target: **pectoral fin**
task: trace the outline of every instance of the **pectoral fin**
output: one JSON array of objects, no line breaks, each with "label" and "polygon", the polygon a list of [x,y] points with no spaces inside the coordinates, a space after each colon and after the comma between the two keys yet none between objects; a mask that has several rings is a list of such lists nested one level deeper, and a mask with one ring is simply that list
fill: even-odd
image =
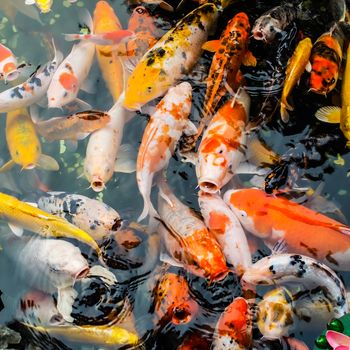
[{"label": "pectoral fin", "polygon": [[257,61],[254,55],[249,51],[248,50],[243,58],[243,62],[242,60],[243,65],[248,66],[253,66],[255,67],[257,63]]},{"label": "pectoral fin", "polygon": [[116,172],[127,173],[132,173],[136,171],[136,161],[134,156],[134,152],[130,144],[124,144],[126,145],[121,145],[118,153],[114,171]]},{"label": "pectoral fin", "polygon": [[74,320],[71,315],[71,313],[73,309],[73,304],[78,294],[72,287],[67,287],[58,290],[57,306],[57,310],[61,313],[64,319],[68,322],[73,322]]},{"label": "pectoral fin", "polygon": [[319,108],[315,114],[316,118],[321,121],[329,123],[340,123],[341,113],[341,109],[340,107],[330,106]]},{"label": "pectoral fin", "polygon": [[55,159],[47,155],[41,154],[36,165],[42,169],[51,171],[55,171],[59,170],[59,165]]},{"label": "pectoral fin", "polygon": [[23,228],[18,226],[11,223],[8,223],[8,225],[10,229],[17,237],[21,237],[23,234],[23,230],[24,232]]},{"label": "pectoral fin", "polygon": [[212,52],[216,52],[219,49],[220,45],[220,40],[211,40],[213,41],[208,41],[202,45],[202,49],[208,51]]}]

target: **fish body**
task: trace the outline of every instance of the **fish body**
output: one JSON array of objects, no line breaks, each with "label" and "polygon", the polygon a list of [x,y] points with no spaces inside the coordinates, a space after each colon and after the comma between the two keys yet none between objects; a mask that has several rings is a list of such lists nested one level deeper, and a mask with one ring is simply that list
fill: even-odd
[{"label": "fish body", "polygon": [[53,192],[39,198],[38,203],[38,208],[56,216],[61,217],[88,233],[95,239],[99,240],[108,235],[113,231],[117,231],[121,225],[121,219],[119,215],[115,210],[104,203],[78,194],[57,193]]},{"label": "fish body", "polygon": [[25,82],[0,93],[0,112],[8,112],[17,109],[23,108],[40,101],[45,95],[55,72],[62,59],[62,54],[57,51],[53,60],[32,74],[30,78]]},{"label": "fish body", "polygon": [[144,132],[137,159],[136,172],[137,181],[139,189],[144,201],[144,208],[138,220],[141,221],[147,216],[150,211],[154,216],[154,210],[150,198],[151,188],[154,175],[158,172],[166,167],[172,155],[174,154],[175,148],[180,138],[189,122],[188,119],[191,109],[192,101],[192,89],[190,83],[184,82],[174,87],[170,88],[165,96],[157,106],[155,113],[152,116]]},{"label": "fish body", "polygon": [[312,258],[296,254],[277,254],[265,257],[253,264],[251,268],[246,271],[242,277],[242,284],[246,283],[256,285],[271,285],[288,283],[301,285],[308,289],[321,286],[327,296],[332,303],[335,317],[340,317],[348,312],[347,296],[345,286],[335,272],[325,265]]},{"label": "fish body", "polygon": [[287,27],[290,24],[297,19],[298,13],[298,8],[294,4],[286,3],[279,6],[275,7],[268,11],[258,18],[255,22],[252,30],[253,36],[255,40],[261,40],[267,43],[273,42],[276,38],[280,38],[283,32]]},{"label": "fish body", "polygon": [[67,117],[55,117],[48,120],[35,122],[35,130],[48,141],[61,140],[78,140],[84,138],[88,134],[104,127],[111,119],[108,113],[90,110],[90,111],[79,112]]},{"label": "fish body", "polygon": [[198,311],[198,305],[195,300],[191,296],[187,281],[183,276],[172,273],[165,273],[158,282],[153,292],[154,298],[154,310],[160,322],[171,322],[176,325],[189,323],[196,315]]},{"label": "fish body", "polygon": [[[97,59],[104,79],[109,90],[114,100],[117,101],[124,88],[125,78],[122,63],[119,58],[113,55],[112,51],[112,46],[108,45],[96,45],[96,51]],[[113,9],[107,1],[99,0],[96,5],[93,18],[94,32],[96,34],[101,34],[112,31],[117,31],[122,29],[119,19]]]},{"label": "fish body", "polygon": [[228,270],[225,258],[219,245],[210,231],[209,232],[204,223],[198,218],[192,210],[180,202],[171,191],[165,181],[161,180],[158,184],[160,189],[158,201],[158,211],[161,219],[165,224],[170,233],[165,234],[164,243],[172,257],[184,265],[186,269],[195,274],[202,277],[208,278],[210,282],[220,280],[226,277]]},{"label": "fish body", "polygon": [[143,105],[156,98],[165,94],[169,88],[185,75],[190,72],[200,57],[202,50],[202,45],[207,39],[209,32],[215,24],[218,17],[218,8],[213,4],[209,3],[201,6],[190,13],[177,23],[177,25],[165,34],[142,58],[138,63],[129,78],[127,84],[124,105],[127,109],[134,110],[139,110]]},{"label": "fish body", "polygon": [[295,253],[310,256],[326,264],[336,270],[350,270],[350,265],[349,261],[350,247],[349,227],[301,205],[284,198],[266,194],[263,190],[252,188],[251,189],[231,190],[225,193],[224,199],[239,219],[241,223],[246,230],[263,239],[265,243],[272,247],[276,244],[283,242],[286,246],[285,250],[291,253]]},{"label": "fish body", "polygon": [[342,50],[343,40],[337,29],[335,29],[331,32],[321,35],[314,44],[311,51],[310,61],[312,67],[309,80],[309,87],[312,92],[325,95],[332,91],[336,85],[342,60]]},{"label": "fish body", "polygon": [[7,81],[11,81],[17,79],[19,75],[19,72],[17,68],[18,67],[18,63],[16,58],[11,50],[2,44],[0,44],[0,79],[2,79],[6,82]]},{"label": "fish body", "polygon": [[310,56],[312,47],[312,43],[310,38],[305,38],[299,42],[293,54],[288,63],[286,70],[285,76],[285,80],[282,93],[281,101],[281,105],[280,109],[282,120],[288,121],[288,114],[287,110],[293,111],[294,108],[288,103],[288,98],[292,91],[295,85],[296,85],[305,69],[309,61]]},{"label": "fish body", "polygon": [[244,130],[249,114],[250,98],[243,89],[239,96],[228,101],[220,108],[211,121],[203,136],[202,140],[198,149],[198,160],[196,166],[196,172],[200,189],[205,192],[212,193],[216,193],[231,179],[239,165],[243,157],[242,148],[245,144],[246,136]]},{"label": "fish body", "polygon": [[225,83],[227,74],[235,78],[243,61],[248,65],[256,65],[256,60],[248,49],[248,42],[250,30],[250,26],[248,16],[242,12],[235,15],[229,22],[226,28],[221,35],[220,40],[210,41],[203,45],[204,48],[215,52],[211,65],[207,80],[207,87],[204,102],[204,120],[200,121],[203,123],[208,120],[215,110],[222,96],[226,91]]},{"label": "fish body", "polygon": [[235,270],[238,275],[241,275],[252,263],[250,251],[247,239],[244,231],[239,221],[226,204],[218,194],[210,194],[200,191],[199,194],[199,205],[207,227],[215,236],[221,247],[228,263],[234,266]]},{"label": "fish body", "polygon": [[41,153],[41,145],[38,137],[36,133],[34,124],[26,109],[15,110],[7,113],[6,122],[6,138],[9,151],[11,156],[11,160],[3,165],[0,169],[1,172],[10,169],[15,164],[20,165],[22,169],[32,169],[38,166],[48,170],[58,170],[60,165],[52,158]]},{"label": "fish body", "polygon": [[236,350],[243,350],[248,349],[252,339],[252,325],[248,302],[243,298],[239,297],[234,299],[232,303],[225,308],[216,325],[213,344],[212,345],[212,350],[221,350],[225,349]]}]

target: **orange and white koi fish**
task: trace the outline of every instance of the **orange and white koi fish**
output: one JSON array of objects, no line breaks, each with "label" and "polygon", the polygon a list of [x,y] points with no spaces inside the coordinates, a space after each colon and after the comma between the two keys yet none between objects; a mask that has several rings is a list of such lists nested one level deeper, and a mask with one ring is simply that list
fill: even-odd
[{"label": "orange and white koi fish", "polygon": [[[113,53],[113,47],[109,45],[96,45],[96,54],[100,69],[105,82],[115,102],[117,101],[123,90],[126,82],[122,63],[119,57],[115,56]],[[93,18],[94,30],[94,34],[101,34],[122,29],[122,26],[115,12],[108,2],[100,0],[96,5]]]},{"label": "orange and white koi fish", "polygon": [[59,64],[62,60],[62,53],[58,51],[54,48],[55,52],[54,58],[44,66],[40,68],[25,82],[0,93],[0,112],[8,112],[17,109],[23,108],[38,102],[44,97],[47,91],[54,74],[57,69]]},{"label": "orange and white koi fish", "polygon": [[202,45],[207,39],[209,33],[215,24],[218,17],[218,8],[213,4],[209,3],[203,5],[191,12],[178,22],[176,26],[166,33],[142,58],[138,63],[129,78],[126,89],[124,105],[127,109],[134,110],[138,110],[144,105],[150,101],[165,94],[170,87],[189,72],[190,72],[198,60],[202,52]]},{"label": "orange and white koi fish", "polygon": [[333,27],[335,28],[329,32],[324,34],[319,37],[312,47],[310,61],[312,67],[309,80],[309,87],[312,92],[325,95],[334,89],[336,85],[342,60],[342,52],[343,38],[337,27]]},{"label": "orange and white koi fish", "polygon": [[339,222],[294,202],[284,198],[266,194],[265,191],[255,188],[250,189],[232,190],[226,192],[224,196],[224,200],[234,212],[245,229],[255,235],[263,239],[266,244],[272,247],[277,243],[284,243],[286,252],[301,254],[312,257],[322,262],[336,270],[350,270],[350,228]]},{"label": "orange and white koi fish", "polygon": [[176,325],[189,323],[194,317],[197,314],[199,307],[196,301],[191,296],[188,284],[186,280],[183,276],[173,273],[166,272],[160,279],[153,290],[154,299],[152,309],[154,308],[158,321],[157,323],[171,322]]},{"label": "orange and white koi fish", "polygon": [[200,133],[209,120],[221,98],[227,92],[227,87],[226,77],[229,73],[232,77],[236,76],[242,63],[246,65],[256,65],[256,59],[248,49],[248,43],[250,28],[248,16],[242,12],[235,15],[229,22],[226,28],[222,34],[219,40],[210,41],[204,44],[203,48],[210,51],[215,52],[212,62],[207,80],[207,88],[204,103],[204,115],[201,121],[202,127],[198,128]]},{"label": "orange and white koi fish", "polygon": [[12,168],[16,164],[20,165],[22,169],[32,169],[36,167],[39,167],[46,170],[51,170],[55,171],[59,169],[59,165],[55,159],[47,155],[42,154],[40,141],[36,133],[34,124],[26,109],[20,109],[7,113],[6,120],[6,138],[9,151],[12,159],[3,165],[0,169],[0,171],[6,171]]},{"label": "orange and white koi fish", "polygon": [[246,283],[253,285],[271,285],[287,283],[301,285],[305,288],[309,289],[321,287],[325,294],[331,302],[333,306],[333,310],[335,317],[340,317],[348,312],[347,292],[342,280],[338,277],[336,273],[327,266],[310,257],[294,254],[275,254],[263,258],[254,264],[246,271],[242,277],[242,287]]},{"label": "orange and white koi fish", "polygon": [[207,227],[215,236],[221,247],[228,263],[233,265],[237,274],[241,275],[252,263],[250,251],[247,239],[244,231],[239,221],[219,195],[215,194],[210,194],[200,191],[199,194],[199,205]]},{"label": "orange and white koi fish", "polygon": [[237,350],[247,350],[252,340],[252,322],[248,303],[243,297],[238,297],[226,308],[217,323],[214,336],[214,340],[212,346],[212,350],[220,350],[224,349]]},{"label": "orange and white koi fish", "polygon": [[226,102],[218,111],[213,118],[204,134],[198,150],[198,160],[196,166],[196,172],[200,189],[205,192],[212,193],[216,193],[231,179],[239,165],[243,157],[242,147],[245,145],[246,135],[244,130],[249,114],[250,99],[248,94],[243,89],[238,96]]},{"label": "orange and white koi fish", "polygon": [[[95,44],[90,42],[85,42],[83,41],[73,46],[72,50],[59,66],[54,74],[51,82],[47,91],[48,103],[49,108],[60,108],[76,99],[79,91],[87,77],[93,62],[95,50]],[[93,27],[92,23],[92,19],[88,11],[84,20],[91,32]],[[88,91],[90,87],[86,86],[85,87]]]},{"label": "orange and white koi fish", "polygon": [[5,81],[5,82],[14,80],[18,78],[20,74],[18,68],[17,58],[16,58],[11,50],[2,44],[0,44],[0,79]]},{"label": "orange and white koi fish", "polygon": [[137,221],[143,220],[148,214],[154,215],[155,211],[151,202],[150,197],[151,190],[154,174],[165,168],[174,152],[176,145],[184,131],[186,132],[186,127],[190,131],[190,127],[195,128],[188,118],[191,110],[192,100],[192,88],[189,83],[184,82],[170,89],[158,105],[156,111],[152,116],[144,132],[137,159],[136,172],[138,187],[144,201],[144,208]]},{"label": "orange and white koi fish", "polygon": [[125,123],[131,119],[133,113],[127,110],[122,106],[123,98],[123,93],[118,100],[108,113],[111,118],[110,122],[103,128],[95,132],[91,135],[87,146],[84,167],[84,173],[93,190],[97,192],[101,191],[105,188],[105,184],[110,180],[113,175],[114,171],[124,172],[129,173],[135,171],[135,163],[130,155],[130,150],[125,147],[120,147],[124,127]]},{"label": "orange and white koi fish", "polygon": [[211,282],[221,280],[227,276],[228,269],[224,255],[218,243],[211,232],[207,229],[205,225],[196,215],[193,210],[186,206],[177,199],[168,186],[163,178],[158,183],[159,187],[158,210],[160,217],[166,228],[162,230],[165,245],[172,258],[184,266],[183,267],[196,275],[207,278]]},{"label": "orange and white koi fish", "polygon": [[87,111],[76,113],[67,117],[56,117],[43,121],[39,121],[35,123],[35,128],[39,134],[49,141],[60,140],[79,140],[85,138],[90,133],[100,129],[106,125],[111,119],[109,114],[104,112],[90,110],[92,111]]}]

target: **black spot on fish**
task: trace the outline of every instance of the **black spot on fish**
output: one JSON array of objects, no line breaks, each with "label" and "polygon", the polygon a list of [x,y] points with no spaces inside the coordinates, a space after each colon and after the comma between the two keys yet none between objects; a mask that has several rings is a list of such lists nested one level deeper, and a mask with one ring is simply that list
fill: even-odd
[{"label": "black spot on fish", "polygon": [[147,62],[147,66],[151,66],[153,63],[154,65],[155,59],[152,57],[148,59]]},{"label": "black spot on fish", "polygon": [[182,56],[185,60],[187,57],[187,55],[185,51],[182,52]]},{"label": "black spot on fish", "polygon": [[272,274],[276,274],[276,270],[275,272],[274,267],[272,264],[269,268],[269,270],[270,270]]},{"label": "black spot on fish", "polygon": [[10,96],[12,97],[10,98],[16,98],[14,97],[21,99],[23,98],[23,96],[20,92],[20,88],[16,87],[18,88],[14,88],[12,91]]},{"label": "black spot on fish", "polygon": [[198,25],[199,29],[202,29],[200,30],[205,31],[205,28],[201,21],[199,21]]}]

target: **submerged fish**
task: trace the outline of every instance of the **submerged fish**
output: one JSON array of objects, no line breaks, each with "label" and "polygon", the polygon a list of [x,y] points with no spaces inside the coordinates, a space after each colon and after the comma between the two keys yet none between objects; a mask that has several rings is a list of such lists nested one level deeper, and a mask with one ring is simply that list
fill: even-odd
[{"label": "submerged fish", "polygon": [[144,208],[138,219],[139,222],[144,219],[148,214],[155,215],[155,211],[150,199],[151,189],[154,175],[166,167],[171,157],[174,153],[177,143],[184,132],[190,133],[195,128],[188,118],[191,110],[192,100],[192,89],[190,83],[184,82],[174,87],[169,89],[166,95],[157,106],[155,113],[152,116],[144,132],[137,159],[136,172],[138,187],[144,201]]},{"label": "submerged fish", "polygon": [[104,112],[91,110],[91,111],[78,112],[67,117],[56,117],[43,121],[39,121],[35,123],[35,128],[39,134],[49,141],[60,140],[79,140],[85,138],[88,134],[104,127],[108,122],[109,124],[111,118],[109,114]]},{"label": "submerged fish", "polygon": [[20,165],[22,169],[31,169],[38,167],[47,170],[53,170],[55,171],[59,169],[59,165],[55,159],[47,155],[42,154],[40,141],[36,133],[34,124],[26,109],[19,109],[7,113],[6,122],[6,138],[9,151],[12,159],[3,165],[0,169],[0,171],[6,171],[12,168],[16,164]]},{"label": "submerged fish", "polygon": [[20,73],[19,73],[17,60],[12,51],[8,48],[2,44],[0,44],[0,79],[5,81],[5,82],[14,80],[18,78]]},{"label": "submerged fish", "polygon": [[180,20],[174,28],[169,31],[145,54],[136,66],[129,78],[126,89],[124,105],[127,109],[134,110],[139,110],[143,105],[156,98],[165,94],[169,88],[185,75],[190,72],[200,57],[202,50],[202,46],[207,39],[209,33],[215,24],[218,17],[218,8],[213,4],[209,3],[201,6],[190,13]]}]

